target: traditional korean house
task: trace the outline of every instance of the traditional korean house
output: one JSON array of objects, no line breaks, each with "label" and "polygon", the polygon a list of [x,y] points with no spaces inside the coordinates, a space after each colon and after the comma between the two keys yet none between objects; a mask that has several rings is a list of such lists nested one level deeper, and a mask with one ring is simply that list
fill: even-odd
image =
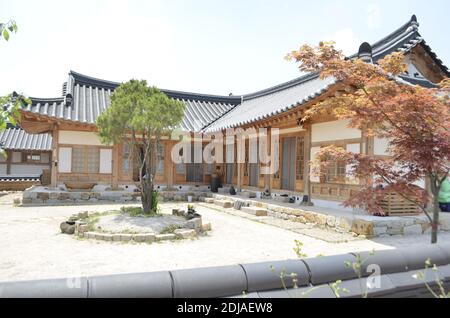
[{"label": "traditional korean house", "polygon": [[[342,201],[360,186],[358,180],[349,179],[346,174],[346,166],[338,162],[327,170],[323,178],[317,178],[309,174],[308,163],[322,146],[333,144],[340,145],[349,151],[365,153],[375,156],[386,156],[386,141],[367,137],[364,131],[347,127],[347,121],[328,117],[319,118],[307,125],[301,125],[301,119],[305,110],[311,105],[334,94],[344,87],[332,79],[320,80],[317,74],[308,74],[288,82],[250,94],[239,96],[220,96],[161,90],[170,97],[182,101],[186,106],[182,129],[189,132],[204,133],[224,132],[230,128],[254,128],[281,129],[279,158],[280,168],[275,174],[268,176],[260,174],[262,163],[244,163],[228,162],[218,165],[196,163],[186,164],[174,164],[171,159],[171,150],[176,142],[168,138],[161,143],[156,181],[159,185],[176,186],[191,186],[208,185],[213,170],[220,170],[224,184],[233,185],[237,188],[260,192],[267,189],[274,193],[285,194],[301,197],[306,193],[314,200],[324,204]],[[32,134],[48,133],[52,135],[51,186],[67,183],[93,183],[116,187],[133,185],[138,180],[135,163],[130,162],[128,145],[103,145],[96,133],[96,119],[110,104],[110,94],[120,84],[87,76],[71,71],[63,88],[62,96],[54,98],[32,98],[32,105],[22,110],[21,125],[26,132]],[[419,33],[417,20],[414,15],[406,24],[373,45],[363,44],[359,52],[349,58],[359,57],[370,63],[375,63],[391,52],[402,51],[409,71],[400,78],[415,85],[432,86],[450,75],[448,69],[430,48]]]},{"label": "traditional korean house", "polygon": [[45,175],[45,171],[50,171],[51,167],[52,139],[51,134],[40,134],[36,135],[27,133],[22,129],[9,125],[7,129],[0,132],[0,149],[5,150],[6,156],[0,155],[0,190],[23,190],[41,182],[41,176]]}]

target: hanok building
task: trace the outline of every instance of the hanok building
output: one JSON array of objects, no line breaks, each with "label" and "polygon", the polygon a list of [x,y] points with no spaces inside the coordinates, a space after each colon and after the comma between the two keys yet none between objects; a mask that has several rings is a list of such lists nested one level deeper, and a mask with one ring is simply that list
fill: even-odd
[{"label": "hanok building", "polygon": [[19,128],[8,125],[7,129],[0,132],[0,148],[5,151],[6,156],[0,155],[0,190],[23,190],[33,185],[38,184],[42,181],[46,183],[41,176],[44,175],[51,175],[44,173],[51,170],[52,138],[50,134],[30,134]]},{"label": "hanok building", "polygon": [[[332,79],[321,80],[317,74],[308,74],[288,82],[250,94],[239,96],[218,96],[161,90],[170,97],[181,101],[186,105],[182,128],[187,131],[202,133],[224,132],[230,128],[281,128],[279,159],[280,165],[279,172],[268,177],[260,174],[261,164],[239,163],[226,163],[219,166],[225,184],[232,185],[239,189],[248,189],[256,192],[268,189],[273,193],[291,194],[299,197],[308,192],[313,200],[323,202],[337,202],[345,199],[360,186],[357,180],[347,178],[345,165],[338,163],[327,170],[324,177],[317,178],[309,174],[308,163],[321,147],[332,144],[341,146],[350,151],[369,154],[375,156],[386,156],[387,140],[367,137],[363,131],[347,127],[347,121],[325,116],[301,127],[299,123],[305,110],[314,103],[333,95],[342,87]],[[110,95],[119,84],[71,72],[63,89],[63,96],[52,98],[32,98],[32,105],[22,111],[21,125],[26,132],[32,134],[49,133],[53,136],[51,182],[53,186],[69,183],[96,183],[114,187],[134,185],[137,180],[136,165],[129,161],[129,150],[126,145],[119,144],[110,146],[102,144],[96,133],[96,119],[110,104]],[[450,75],[448,69],[430,48],[419,33],[417,20],[414,15],[410,21],[386,37],[370,46],[362,45],[358,56],[374,63],[393,51],[403,51],[409,72],[402,75],[402,79],[416,85],[432,86]],[[196,186],[209,184],[212,167],[206,164],[174,164],[171,159],[171,150],[176,141],[168,139],[161,142],[156,182],[161,185],[175,186]]]}]

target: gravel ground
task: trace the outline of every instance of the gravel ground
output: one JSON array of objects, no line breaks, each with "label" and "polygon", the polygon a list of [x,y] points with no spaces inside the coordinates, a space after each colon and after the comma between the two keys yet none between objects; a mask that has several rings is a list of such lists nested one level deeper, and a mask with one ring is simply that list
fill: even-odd
[{"label": "gravel ground", "polygon": [[[299,240],[304,243],[304,252],[310,256],[337,254],[354,251],[392,248],[398,246],[409,246],[415,243],[428,243],[429,236],[403,237],[353,241],[346,243],[331,243],[297,233],[278,227],[210,209],[200,205],[197,210],[202,215],[205,222],[212,222],[212,231],[206,236],[198,239],[148,244],[142,243],[117,243],[79,239],[60,233],[59,224],[72,214],[85,211],[99,212],[117,209],[123,205],[102,205],[51,207],[13,207],[3,196],[0,201],[0,281],[70,277],[151,271],[224,265],[295,258],[294,248],[294,240]],[[439,239],[450,241],[450,234],[443,234]],[[167,208],[177,207],[177,204],[163,204]]]}]

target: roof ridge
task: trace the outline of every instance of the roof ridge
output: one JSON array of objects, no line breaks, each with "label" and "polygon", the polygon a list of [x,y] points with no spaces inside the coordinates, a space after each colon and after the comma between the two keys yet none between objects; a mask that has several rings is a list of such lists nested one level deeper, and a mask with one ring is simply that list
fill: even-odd
[{"label": "roof ridge", "polygon": [[248,100],[260,97],[274,93],[297,85],[305,83],[318,77],[319,77],[319,73],[308,73],[306,74],[301,76],[294,79],[274,86],[258,91],[249,94],[243,95],[244,100]]},{"label": "roof ridge", "polygon": [[[241,101],[241,96],[229,96],[210,94],[198,93],[181,91],[159,88],[159,90],[171,97],[180,99],[195,100],[216,102],[225,103],[235,104]],[[116,88],[122,83],[110,81],[85,75],[71,70],[68,76],[72,76],[74,80],[74,84],[82,84],[82,85],[99,87],[112,90]]]}]

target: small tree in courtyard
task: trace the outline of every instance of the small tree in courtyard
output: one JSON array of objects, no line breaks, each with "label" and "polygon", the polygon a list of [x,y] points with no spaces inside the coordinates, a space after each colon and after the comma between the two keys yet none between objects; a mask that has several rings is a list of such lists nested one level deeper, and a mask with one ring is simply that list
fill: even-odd
[{"label": "small tree in courtyard", "polygon": [[161,141],[162,136],[167,135],[180,124],[184,113],[184,104],[170,98],[156,88],[148,86],[146,81],[132,80],[119,86],[111,96],[111,106],[97,118],[97,124],[102,141],[106,143],[128,143],[130,147],[130,157],[132,161],[138,163],[143,213],[155,213],[154,179],[156,172],[158,145]]},{"label": "small tree in courtyard", "polygon": [[[434,88],[426,88],[410,84],[400,79],[398,75],[405,73],[404,55],[399,52],[392,53],[375,64],[367,63],[360,59],[346,59],[341,52],[334,48],[334,43],[320,43],[319,47],[303,46],[297,51],[290,53],[287,58],[299,62],[301,71],[320,73],[321,79],[333,77],[344,87],[341,92],[316,104],[306,111],[304,120],[308,121],[320,114],[326,113],[335,115],[338,119],[350,119],[350,127],[361,129],[367,136],[387,139],[389,157],[377,157],[347,152],[345,149],[334,146],[325,147],[320,150],[313,165],[315,171],[323,171],[330,162],[342,161],[349,167],[348,175],[365,181],[360,190],[344,202],[345,206],[358,207],[378,215],[384,214],[379,201],[389,192],[395,192],[414,204],[425,213],[430,222],[432,231],[432,243],[437,242],[437,234],[439,223],[439,212],[438,195],[442,183],[450,171],[450,132],[449,102],[450,84],[448,77]],[[424,179],[428,180],[431,193],[414,185]],[[425,207],[431,201],[433,208],[431,214]]]}]

